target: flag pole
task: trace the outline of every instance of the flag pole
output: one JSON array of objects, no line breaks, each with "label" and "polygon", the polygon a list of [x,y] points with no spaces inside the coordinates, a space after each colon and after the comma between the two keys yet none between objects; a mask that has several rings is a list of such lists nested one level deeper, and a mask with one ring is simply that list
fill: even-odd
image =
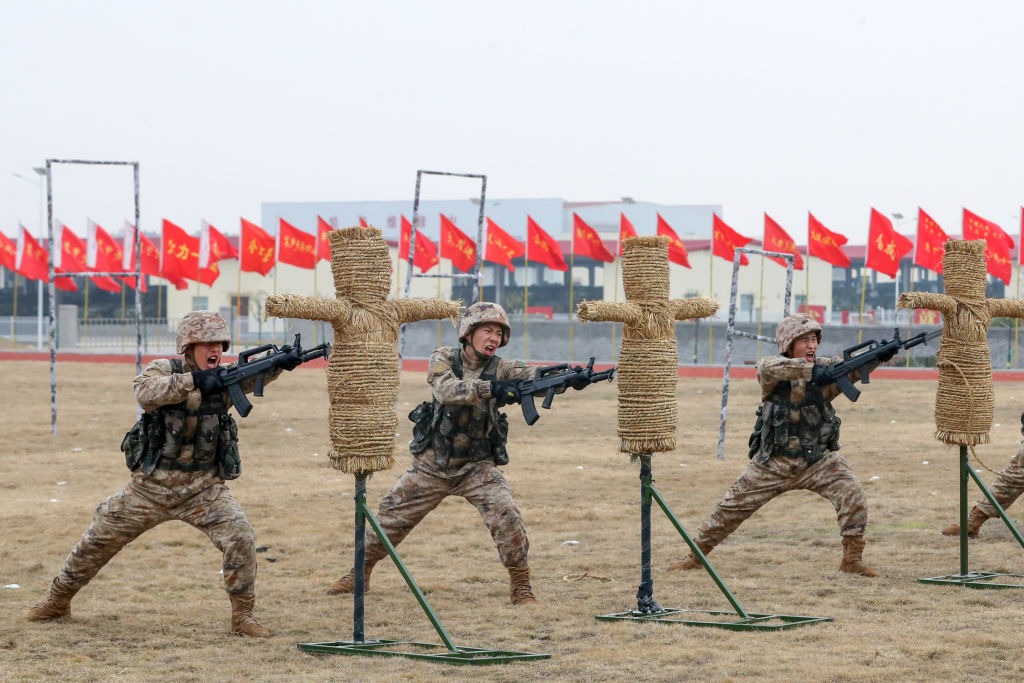
[{"label": "flag pole", "polygon": [[809,307],[810,301],[810,278],[809,274],[810,266],[809,257],[808,262],[805,268],[805,302]]},{"label": "flag pole", "polygon": [[863,332],[863,319],[865,302],[866,284],[866,269],[867,271],[866,262],[866,256],[865,258],[865,264],[862,268],[862,286],[859,315],[858,320],[859,327],[858,334],[858,344],[862,342]]},{"label": "flag pole", "polygon": [[[613,302],[618,304],[618,292],[620,271],[619,266],[622,256],[622,249],[621,228],[618,243],[618,253],[614,262],[615,266],[614,272],[613,291]],[[615,352],[616,348],[616,323],[613,322],[611,329],[611,354],[610,356],[613,360],[616,356]]]},{"label": "flag pole", "polygon": [[236,343],[241,344],[241,289],[241,262],[242,254],[239,253],[237,277],[236,280],[236,312],[235,316],[237,332],[235,339],[236,339]]},{"label": "flag pole", "polygon": [[761,358],[761,343],[763,316],[764,294],[765,257],[762,253],[761,258],[760,287],[758,309],[758,337],[756,351],[756,356],[759,361]]},{"label": "flag pole", "polygon": [[573,354],[574,341],[573,336],[574,331],[573,320],[573,290],[574,280],[573,276],[575,243],[575,224],[570,242],[569,284],[568,321],[569,326],[568,355],[568,361],[571,363],[574,357]]},{"label": "flag pole", "polygon": [[[396,247],[395,262],[395,300],[399,300],[400,296],[401,266],[402,262],[400,245],[402,240],[399,236],[399,241]],[[400,229],[400,235],[401,233],[401,227]]]},{"label": "flag pole", "polygon": [[84,318],[82,347],[86,348],[88,344],[88,332],[89,310],[89,279],[87,276],[84,280]]},{"label": "flag pole", "polygon": [[524,276],[525,280],[524,285],[524,306],[523,310],[524,320],[524,361],[529,359],[529,353],[528,349],[529,335],[528,330],[529,316],[526,311],[529,309],[529,283],[530,279],[529,256],[529,238],[524,256]]},{"label": "flag pole", "polygon": [[13,273],[13,283],[14,287],[13,296],[12,321],[12,341],[15,347],[17,346],[17,310],[18,288],[18,274],[15,270]]},{"label": "flag pole", "polygon": [[[709,296],[714,297],[713,282],[713,268],[714,260],[713,245],[714,233],[712,233],[712,243],[711,248],[709,251]],[[712,364],[713,360],[713,327],[709,322],[708,327],[708,365]]]}]

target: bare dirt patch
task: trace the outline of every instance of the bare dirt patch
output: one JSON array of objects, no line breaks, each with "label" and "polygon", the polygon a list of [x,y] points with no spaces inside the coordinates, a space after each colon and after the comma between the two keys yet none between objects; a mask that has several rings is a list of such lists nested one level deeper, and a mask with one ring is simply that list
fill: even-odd
[{"label": "bare dirt patch", "polygon": [[[1024,613],[1024,590],[985,591],[920,584],[917,579],[958,570],[958,542],[938,532],[957,515],[957,451],[932,440],[935,382],[875,378],[855,405],[839,398],[843,449],[866,488],[871,510],[865,559],[882,574],[874,580],[838,573],[841,548],[833,510],[826,501],[810,493],[787,493],[757,513],[710,556],[722,578],[748,611],[832,617],[833,622],[775,633],[742,633],[665,624],[605,623],[593,617],[634,608],[639,572],[639,468],[616,450],[614,383],[560,396],[534,427],[512,418],[509,476],[529,530],[536,605],[519,609],[507,604],[507,576],[476,510],[460,499],[445,501],[399,548],[456,644],[551,654],[550,660],[493,667],[457,667],[397,659],[312,655],[297,650],[296,643],[352,638],[352,599],[325,596],[324,589],[352,564],[353,478],[329,467],[326,378],[322,369],[301,369],[272,384],[240,426],[243,476],[230,485],[256,530],[260,555],[257,614],[275,635],[263,642],[229,636],[229,604],[219,578],[220,555],[200,533],[178,522],[156,528],[122,551],[74,601],[72,617],[61,623],[29,624],[21,616],[40,597],[100,501],[123,486],[128,474],[117,445],[137,414],[130,388],[132,365],[65,363],[58,367],[58,435],[50,435],[49,366],[43,361],[0,362],[6,386],[0,416],[5,446],[0,468],[0,656],[5,680],[227,681],[453,680],[671,681],[686,680],[1011,680],[1024,675],[1019,655]],[[686,528],[693,532],[746,463],[746,443],[758,394],[755,380],[737,379],[731,394],[725,461],[715,460],[721,402],[721,379],[680,378],[678,450],[654,457],[655,484]],[[658,509],[653,516],[655,598],[665,607],[729,610],[729,605],[706,574],[666,570],[686,549]],[[393,565],[379,566],[366,608],[366,637],[440,642]],[[992,444],[977,448],[986,465],[999,470],[1017,449],[1024,382],[999,382]],[[971,547],[971,569],[1020,572],[1024,552],[997,521],[990,521]],[[400,390],[399,468],[374,475],[368,486],[373,508],[408,463],[409,410],[428,395],[423,373],[406,372]]]}]

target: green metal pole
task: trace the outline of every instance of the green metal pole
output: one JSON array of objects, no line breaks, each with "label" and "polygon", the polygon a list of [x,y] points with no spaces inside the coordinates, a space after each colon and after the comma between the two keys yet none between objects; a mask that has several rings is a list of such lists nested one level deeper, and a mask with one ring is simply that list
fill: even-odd
[{"label": "green metal pole", "polygon": [[744,619],[751,618],[744,610],[736,598],[732,594],[721,579],[708,562],[705,556],[696,545],[667,505],[656,488],[652,484],[649,488],[650,494],[661,508],[671,523],[684,540],[715,582],[721,592],[729,602],[740,617]]},{"label": "green metal pole", "polygon": [[365,568],[365,517],[363,511],[365,505],[367,476],[364,472],[355,475],[355,515],[354,560],[353,564],[355,575],[353,594],[353,641],[359,643],[364,642]]},{"label": "green metal pole", "polygon": [[663,611],[662,607],[656,602],[653,596],[653,582],[651,568],[651,490],[652,483],[651,458],[650,453],[637,454],[640,462],[641,496],[641,580],[637,593],[637,609],[639,613],[649,614]]},{"label": "green metal pole", "polygon": [[986,497],[989,502],[995,509],[998,515],[1002,520],[1016,540],[1018,544],[1024,547],[1024,537],[1022,537],[1014,524],[1009,519],[1004,509],[987,488],[973,469],[969,469],[968,472],[978,486]]},{"label": "green metal pole", "polygon": [[960,449],[960,488],[959,492],[960,498],[960,576],[967,576],[969,569],[968,552],[968,532],[967,528],[968,512],[967,486],[970,468],[967,455],[968,451],[967,446],[961,444]]},{"label": "green metal pole", "polygon": [[364,496],[363,501],[357,501],[357,505],[361,508],[366,521],[371,525],[379,541],[386,547],[387,551],[437,633],[447,648],[451,651],[458,650],[434,612],[419,587],[401,559],[387,535],[380,526],[378,522],[366,505]]}]

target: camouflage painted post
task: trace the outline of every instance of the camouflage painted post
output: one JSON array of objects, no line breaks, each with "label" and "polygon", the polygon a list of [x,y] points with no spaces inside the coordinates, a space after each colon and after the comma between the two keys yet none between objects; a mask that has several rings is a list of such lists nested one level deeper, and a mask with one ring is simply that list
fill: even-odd
[{"label": "camouflage painted post", "polygon": [[937,356],[938,384],[935,413],[936,425],[935,438],[947,444],[967,446],[988,442],[993,419],[994,401],[991,358],[987,335],[992,317],[1024,318],[1024,301],[1007,299],[985,299],[986,267],[984,241],[949,240],[944,245],[943,276],[946,293],[905,292],[899,295],[898,307],[910,309],[927,309],[939,311],[943,318],[943,335]]},{"label": "camouflage painted post", "polygon": [[350,227],[329,232],[336,299],[281,294],[273,295],[266,301],[266,315],[330,322],[334,331],[334,342],[328,364],[329,415],[331,446],[329,455],[335,468],[347,473],[360,474],[388,469],[393,467],[397,418],[394,410],[399,380],[398,336],[400,325],[423,320],[450,318],[454,324],[458,319],[459,303],[437,299],[386,299],[390,289],[391,265],[387,245],[378,228]]},{"label": "camouflage painted post", "polygon": [[675,321],[712,316],[720,305],[711,297],[669,300],[669,266],[667,253],[668,237],[631,237],[623,241],[622,276],[627,302],[584,301],[578,305],[578,318],[583,321],[613,321],[623,323],[623,334],[618,363],[618,430],[621,451],[629,454],[674,451],[678,408],[675,394],[679,363],[675,329]]}]

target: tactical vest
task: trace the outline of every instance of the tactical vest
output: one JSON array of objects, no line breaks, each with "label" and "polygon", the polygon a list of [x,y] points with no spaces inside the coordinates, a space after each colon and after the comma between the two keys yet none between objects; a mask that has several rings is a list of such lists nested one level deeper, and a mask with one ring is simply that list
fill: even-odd
[{"label": "tactical vest", "polygon": [[[483,406],[476,404],[443,405],[435,398],[431,401],[424,401],[409,414],[409,418],[414,422],[413,439],[410,443],[410,451],[414,456],[424,453],[428,447],[433,449],[435,465],[444,470],[452,460],[476,461],[491,460],[498,465],[506,465],[509,460],[505,446],[507,442],[508,424],[507,416],[497,410],[494,399],[487,400]],[[500,358],[494,355],[488,362],[480,376],[481,380],[495,380]],[[458,379],[463,379],[463,367],[460,349],[455,349],[450,359],[452,371]]]},{"label": "tactical vest", "polygon": [[[227,411],[228,405],[222,392],[202,397],[198,407],[194,410],[189,409],[187,400],[176,404],[162,406],[153,411],[144,413],[137,424],[126,435],[122,445],[127,464],[132,471],[140,467],[145,475],[157,468],[185,471],[206,471],[218,469],[222,479],[234,479],[240,476],[240,459],[237,446],[238,437],[237,424]],[[185,372],[181,359],[171,359],[172,373]],[[189,462],[180,460],[183,448],[192,445],[192,458]],[[195,431],[187,435],[187,418],[195,418]]]},{"label": "tactical vest", "polygon": [[830,403],[825,401],[819,389],[808,382],[802,399],[798,402],[793,401],[791,381],[784,381],[779,383],[768,399],[759,406],[755,425],[749,441],[749,457],[760,463],[773,456],[788,456],[804,458],[810,464],[817,462],[828,452],[838,450],[840,446],[838,440],[841,422]]}]

